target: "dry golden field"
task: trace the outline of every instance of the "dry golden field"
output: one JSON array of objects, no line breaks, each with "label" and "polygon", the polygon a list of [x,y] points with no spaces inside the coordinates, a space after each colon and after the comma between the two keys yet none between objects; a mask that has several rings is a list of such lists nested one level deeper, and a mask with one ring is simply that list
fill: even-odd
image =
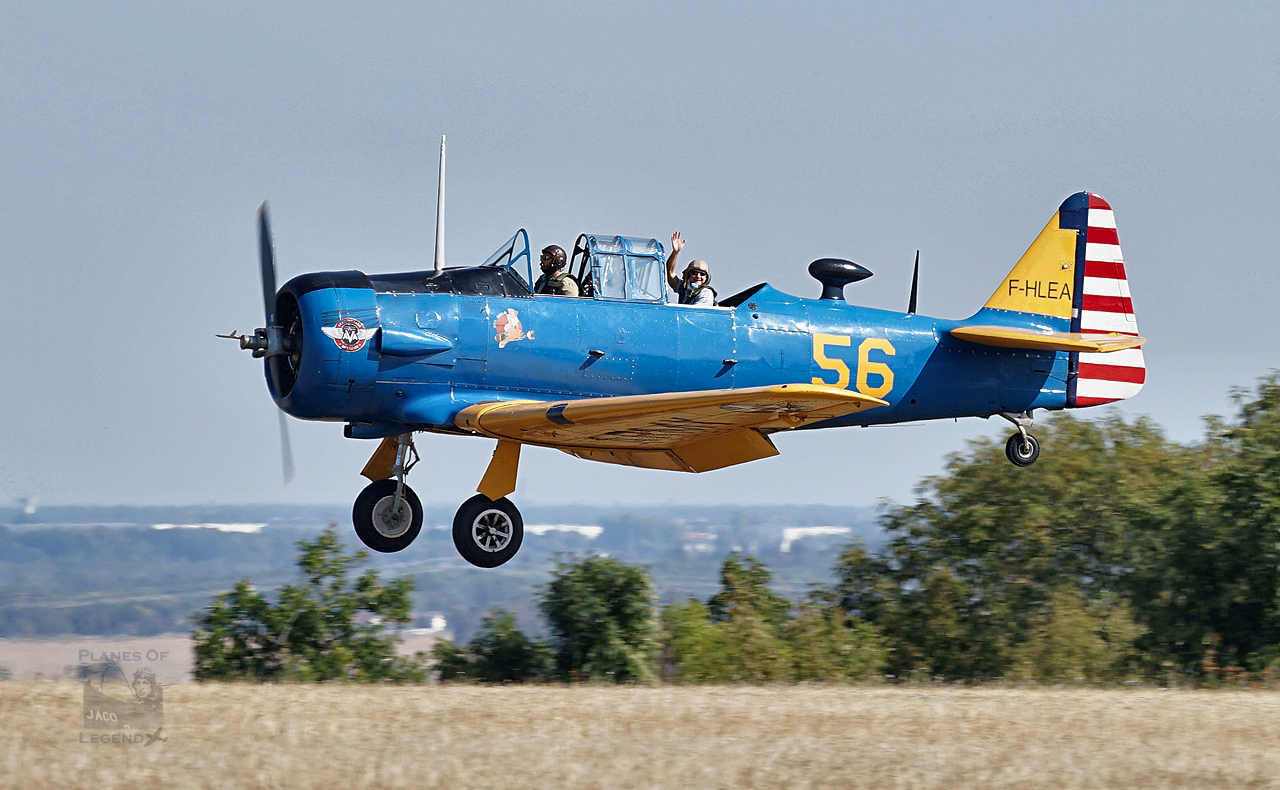
[{"label": "dry golden field", "polygon": [[1040,690],[895,687],[567,687],[175,685],[165,689],[165,742],[146,746],[81,743],[81,686],[64,682],[0,682],[0,787],[170,788],[235,787],[322,788],[444,787],[449,788],[1017,788],[1280,787],[1280,693],[1266,691]]}]

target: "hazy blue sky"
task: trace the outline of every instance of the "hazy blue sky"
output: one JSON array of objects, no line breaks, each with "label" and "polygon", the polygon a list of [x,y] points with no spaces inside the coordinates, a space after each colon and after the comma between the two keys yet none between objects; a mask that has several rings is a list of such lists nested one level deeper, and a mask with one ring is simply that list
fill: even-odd
[{"label": "hazy blue sky", "polygon": [[[1280,205],[1280,4],[964,3],[865,6],[843,3],[622,5],[594,2],[535,4],[5,4],[0,34],[0,260],[8,341],[0,345],[0,390],[9,418],[0,442],[0,501],[33,494],[50,503],[340,502],[355,498],[371,443],[342,439],[340,425],[292,422],[298,478],[281,490],[275,413],[258,362],[214,334],[261,323],[253,212],[265,197],[271,199],[281,280],[308,270],[355,268],[373,272],[430,267],[438,135],[449,134],[448,261],[477,262],[521,226],[535,243],[568,246],[579,231],[688,237],[687,255],[709,259],[722,294],[766,279],[788,292],[817,295],[805,265],[828,254],[860,261],[877,276],[847,290],[855,302],[904,310],[915,249],[921,249],[920,311],[961,318],[981,305],[1066,195],[1087,188],[1114,205],[1149,368],[1147,387],[1121,411],[1149,415],[1180,440],[1198,437],[1200,415],[1229,410],[1227,391],[1277,366],[1277,210]],[[873,503],[881,495],[901,500],[970,436],[1007,434],[1002,420],[778,436],[781,457],[695,477],[591,464],[546,449],[526,451],[517,500]],[[412,481],[425,501],[460,502],[472,493],[492,449],[489,440],[425,437]]]}]

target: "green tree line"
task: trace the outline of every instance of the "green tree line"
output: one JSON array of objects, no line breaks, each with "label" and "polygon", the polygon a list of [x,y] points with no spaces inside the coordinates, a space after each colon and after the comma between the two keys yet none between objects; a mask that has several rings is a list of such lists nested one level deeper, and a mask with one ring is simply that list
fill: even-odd
[{"label": "green tree line", "polygon": [[886,640],[890,675],[935,675],[950,679],[1031,678],[1042,680],[1191,679],[1207,683],[1255,678],[1275,680],[1280,659],[1280,381],[1275,373],[1261,380],[1255,391],[1234,393],[1238,411],[1233,421],[1209,420],[1203,441],[1186,446],[1169,441],[1148,421],[1109,416],[1093,421],[1057,415],[1042,436],[1043,455],[1035,466],[1020,470],[1001,462],[998,444],[978,441],[964,454],[950,458],[943,475],[923,481],[915,504],[893,509],[883,520],[891,541],[878,555],[851,547],[838,558],[836,595],[844,611],[875,626]]},{"label": "green tree line", "polygon": [[412,580],[409,576],[383,584],[375,570],[366,570],[353,580],[349,574],[368,558],[364,552],[346,555],[332,525],[313,540],[298,541],[301,582],[280,588],[271,601],[246,580],[216,597],[210,605],[194,616],[195,677],[200,680],[239,679],[308,681],[341,680],[376,681],[423,681],[428,674],[422,655],[411,658],[396,656],[396,628],[409,623]]},{"label": "green tree line", "polygon": [[[1235,397],[1238,412],[1231,420],[1209,419],[1202,442],[1170,442],[1153,423],[1110,415],[1090,421],[1059,413],[1038,431],[1043,453],[1037,465],[1023,469],[1006,463],[1000,443],[980,439],[948,459],[944,472],[921,482],[914,503],[890,508],[881,519],[889,541],[877,552],[852,542],[835,558],[834,583],[816,587],[799,603],[773,592],[770,571],[754,557],[733,553],[721,565],[719,591],[707,599],[657,604],[653,582],[644,568],[601,555],[562,559],[537,595],[546,636],[526,636],[508,612],[491,612],[468,644],[437,643],[431,660],[442,681],[525,682],[556,679],[624,682],[841,681],[887,677],[979,681],[1002,679],[1102,683],[1130,680],[1207,684],[1280,680],[1280,374],[1274,373]],[[284,589],[273,606],[244,585],[220,597],[197,621],[198,677],[233,675],[413,679],[427,671],[424,662],[393,658],[391,627],[407,618],[407,579],[384,586],[366,572],[341,606],[335,574],[357,560],[320,559],[337,551],[335,538],[327,549],[302,542],[309,584]],[[347,637],[360,647],[340,652]]]}]

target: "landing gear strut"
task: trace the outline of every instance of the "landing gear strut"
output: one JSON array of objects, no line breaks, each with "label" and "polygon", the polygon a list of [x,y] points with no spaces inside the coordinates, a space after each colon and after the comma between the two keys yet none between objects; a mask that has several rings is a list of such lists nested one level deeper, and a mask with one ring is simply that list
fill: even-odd
[{"label": "landing gear strut", "polygon": [[[361,492],[353,508],[353,521],[358,537],[368,548],[385,553],[401,551],[417,537],[422,527],[423,509],[417,496],[404,480],[419,459],[410,433],[384,439],[361,473],[374,481]],[[523,520],[517,508],[507,498],[515,489],[520,447],[515,441],[500,440],[475,496],[463,503],[455,516],[452,533],[455,546],[463,558],[477,567],[492,568],[504,564],[517,554],[523,539]]]},{"label": "landing gear strut", "polygon": [[1040,451],[1039,441],[1027,431],[1033,425],[1033,419],[1029,411],[1015,414],[1011,413],[1001,413],[1000,415],[1014,424],[1018,429],[1018,433],[1014,434],[1007,440],[1005,449],[1007,458],[1015,465],[1021,467],[1030,467],[1038,458]]},{"label": "landing gear strut", "polygon": [[520,449],[520,444],[507,440],[500,440],[477,490],[477,495],[466,501],[458,510],[453,523],[453,537],[455,546],[463,558],[475,566],[486,568],[496,567],[509,561],[518,551],[523,539],[523,521],[517,508],[506,497],[515,491]]},{"label": "landing gear strut", "polygon": [[[389,470],[393,477],[376,480],[366,487],[356,499],[353,509],[353,521],[357,535],[366,546],[378,552],[389,553],[401,551],[417,537],[422,527],[423,509],[419,499],[405,481],[408,472],[416,464],[418,457],[412,441],[412,434],[406,433],[395,438],[395,460]],[[377,454],[369,465],[374,466]]]}]

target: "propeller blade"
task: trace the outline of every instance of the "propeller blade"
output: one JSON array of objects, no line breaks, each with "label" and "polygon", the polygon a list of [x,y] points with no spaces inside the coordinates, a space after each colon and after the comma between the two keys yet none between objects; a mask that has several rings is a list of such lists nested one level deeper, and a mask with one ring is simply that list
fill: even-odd
[{"label": "propeller blade", "polygon": [[260,268],[266,324],[269,327],[274,325],[274,318],[276,298],[276,278],[274,250],[268,216],[268,205],[265,200],[258,211],[258,229],[260,260]]},{"label": "propeller blade", "polygon": [[919,249],[916,254],[908,308],[908,314],[915,314],[917,310],[918,276],[919,272]]},{"label": "propeller blade", "polygon": [[278,411],[280,431],[281,448],[283,479],[283,484],[286,488],[294,477],[295,472],[286,415],[283,411]]},{"label": "propeller blade", "polygon": [[[260,261],[260,270],[266,326],[269,330],[275,325],[276,289],[276,277],[274,248],[269,219],[268,202],[264,201],[260,207],[258,214],[258,230]],[[283,373],[279,367],[284,364],[281,356],[268,356],[265,361],[267,371],[273,391],[278,397],[282,390]]]},{"label": "propeller blade", "polygon": [[284,356],[273,356],[266,358],[265,362],[272,389],[272,393],[277,397],[283,397],[283,389],[282,384],[284,376],[281,367],[284,363]]}]

